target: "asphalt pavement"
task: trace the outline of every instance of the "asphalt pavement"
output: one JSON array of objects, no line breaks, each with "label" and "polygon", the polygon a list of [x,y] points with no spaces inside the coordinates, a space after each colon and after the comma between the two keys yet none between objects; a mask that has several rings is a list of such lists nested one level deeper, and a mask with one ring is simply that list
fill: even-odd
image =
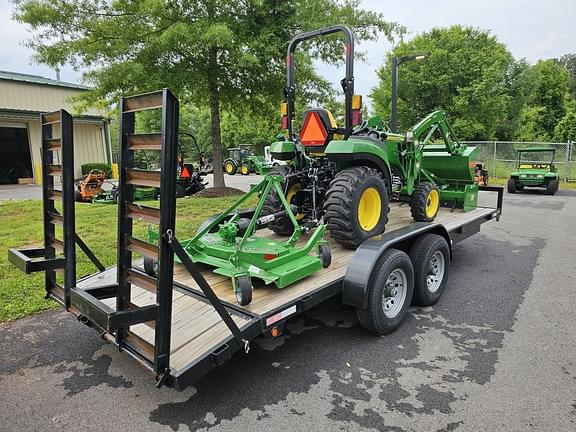
[{"label": "asphalt pavement", "polygon": [[290,321],[284,337],[257,340],[248,355],[238,354],[193,386],[181,392],[155,388],[152,375],[62,310],[48,312],[0,326],[0,431],[118,430],[123,431],[473,431],[576,431],[576,331],[574,326],[576,242],[576,191],[560,191],[555,197],[536,193],[506,195],[502,220],[483,224],[482,232],[456,245],[447,290],[438,304],[428,308],[413,308],[400,329],[386,337],[373,337],[359,326],[353,310],[331,300]]}]

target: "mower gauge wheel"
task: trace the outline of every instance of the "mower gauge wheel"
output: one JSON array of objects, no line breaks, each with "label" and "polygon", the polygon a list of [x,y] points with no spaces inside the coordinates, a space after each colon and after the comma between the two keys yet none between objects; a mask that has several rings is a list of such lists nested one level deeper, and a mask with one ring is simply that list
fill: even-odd
[{"label": "mower gauge wheel", "polygon": [[236,298],[238,303],[242,306],[248,305],[252,300],[252,296],[253,288],[251,278],[250,276],[238,276],[235,281],[235,292]]},{"label": "mower gauge wheel", "polygon": [[332,260],[331,249],[329,244],[320,244],[319,247],[319,257],[321,261],[324,268],[326,268],[330,266]]}]

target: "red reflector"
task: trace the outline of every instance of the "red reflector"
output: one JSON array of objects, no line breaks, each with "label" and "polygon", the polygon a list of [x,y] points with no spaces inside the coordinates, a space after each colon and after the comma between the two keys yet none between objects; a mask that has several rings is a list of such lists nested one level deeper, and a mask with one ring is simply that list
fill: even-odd
[{"label": "red reflector", "polygon": [[190,170],[189,170],[187,166],[184,166],[181,173],[181,178],[190,178],[191,176]]},{"label": "red reflector", "polygon": [[322,122],[318,113],[314,112],[309,112],[306,118],[300,134],[300,141],[305,145],[324,145],[327,138],[328,134]]},{"label": "red reflector", "polygon": [[283,130],[287,130],[288,128],[288,116],[284,115],[281,119],[281,127]]},{"label": "red reflector", "polygon": [[276,254],[264,254],[263,257],[265,260],[271,260],[276,258],[279,256]]},{"label": "red reflector", "polygon": [[354,126],[362,124],[362,112],[359,110],[353,110],[352,113],[352,125],[354,125]]}]

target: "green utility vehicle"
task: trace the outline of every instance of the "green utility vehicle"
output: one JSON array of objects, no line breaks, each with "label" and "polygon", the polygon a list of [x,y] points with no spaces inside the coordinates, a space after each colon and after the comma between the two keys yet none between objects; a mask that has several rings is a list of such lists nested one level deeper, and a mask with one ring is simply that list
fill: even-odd
[{"label": "green utility vehicle", "polygon": [[241,145],[236,148],[228,148],[228,158],[223,163],[224,171],[229,175],[234,175],[239,170],[242,175],[248,175],[253,172],[259,172],[260,168],[266,163],[264,156],[260,156],[256,155],[252,146],[250,145]]},{"label": "green utility vehicle", "polygon": [[555,149],[551,147],[534,147],[517,150],[516,170],[512,172],[508,181],[507,188],[509,193],[513,193],[524,190],[525,187],[531,187],[544,188],[546,194],[553,195],[559,190],[559,175],[554,164]]},{"label": "green utility vehicle", "polygon": [[[479,157],[477,148],[464,145],[458,141],[443,111],[435,111],[427,116],[405,134],[393,133],[382,118],[375,117],[362,121],[362,98],[354,93],[353,59],[354,55],[354,36],[348,27],[340,25],[330,27],[297,35],[288,46],[286,101],[281,107],[282,127],[286,132],[285,138],[272,144],[270,151],[274,158],[288,163],[275,169],[285,177],[284,194],[289,203],[295,206],[297,219],[301,225],[312,228],[323,219],[334,241],[348,248],[356,248],[366,239],[382,233],[388,220],[389,202],[393,200],[408,203],[414,220],[428,222],[433,221],[441,205],[469,211],[476,208],[479,187],[474,180],[475,160]],[[344,94],[345,117],[343,127],[338,126],[334,117],[327,109],[317,108],[304,111],[302,125],[298,133],[295,106],[296,94],[294,52],[300,42],[339,32],[344,33],[346,62],[345,76],[341,83]],[[293,227],[287,218],[277,218],[267,226],[279,235],[291,235]],[[270,214],[278,213],[281,198],[271,192],[264,210]]]}]

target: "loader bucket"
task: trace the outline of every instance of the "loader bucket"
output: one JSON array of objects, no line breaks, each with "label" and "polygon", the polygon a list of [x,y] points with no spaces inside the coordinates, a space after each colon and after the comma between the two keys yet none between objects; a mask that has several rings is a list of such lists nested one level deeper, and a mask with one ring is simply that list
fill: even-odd
[{"label": "loader bucket", "polygon": [[455,182],[470,183],[474,183],[474,172],[479,153],[478,147],[466,147],[462,155],[453,155],[447,152],[445,145],[429,145],[424,148],[421,164],[421,168],[432,173],[437,177],[449,183]]},{"label": "loader bucket", "polygon": [[479,153],[478,147],[466,147],[462,154],[451,154],[447,152],[444,145],[440,146],[430,145],[424,148],[423,156],[421,162],[421,168],[430,174],[437,180],[440,185],[440,193],[442,205],[448,207],[461,208],[467,211],[475,209],[477,204],[478,194],[478,186],[474,180],[474,172]]}]

